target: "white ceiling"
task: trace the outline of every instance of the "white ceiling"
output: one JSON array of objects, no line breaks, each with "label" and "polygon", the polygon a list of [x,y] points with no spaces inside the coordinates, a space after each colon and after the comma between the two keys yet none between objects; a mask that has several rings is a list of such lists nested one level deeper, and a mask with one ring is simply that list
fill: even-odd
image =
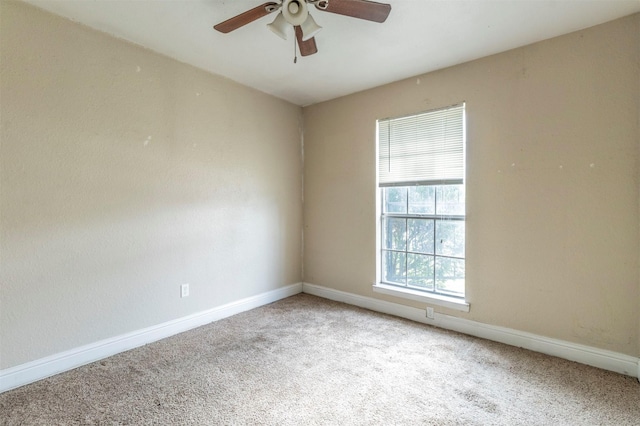
[{"label": "white ceiling", "polygon": [[267,0],[25,0],[39,7],[123,39],[302,106],[319,102],[500,52],[588,27],[640,11],[640,0],[380,0],[393,6],[387,22],[381,24],[310,9],[315,21],[324,29],[315,37],[319,52],[311,56],[298,58],[297,64],[293,63],[293,39],[284,41],[265,27],[275,18],[275,14],[264,17],[228,34],[222,34],[212,29],[213,25],[261,4]]}]

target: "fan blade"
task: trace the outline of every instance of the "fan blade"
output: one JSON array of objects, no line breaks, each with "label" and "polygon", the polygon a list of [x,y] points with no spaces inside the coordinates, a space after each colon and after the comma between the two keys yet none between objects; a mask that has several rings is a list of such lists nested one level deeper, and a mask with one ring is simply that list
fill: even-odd
[{"label": "fan blade", "polygon": [[321,0],[315,3],[317,10],[325,11],[352,17],[380,23],[384,22],[387,18],[391,10],[392,5],[365,0]]},{"label": "fan blade", "polygon": [[218,24],[213,28],[223,33],[228,33],[245,25],[252,22],[277,10],[279,7],[278,3],[272,2],[268,2],[263,4],[238,15]]},{"label": "fan blade", "polygon": [[317,53],[317,48],[315,38],[310,38],[309,40],[305,41],[302,40],[303,34],[302,28],[299,26],[295,26],[295,32],[299,47],[301,56],[308,56]]}]

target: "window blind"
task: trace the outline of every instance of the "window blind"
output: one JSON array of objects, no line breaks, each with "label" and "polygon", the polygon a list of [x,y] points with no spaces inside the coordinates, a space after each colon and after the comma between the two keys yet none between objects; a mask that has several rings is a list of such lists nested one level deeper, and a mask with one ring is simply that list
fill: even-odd
[{"label": "window blind", "polygon": [[380,120],[378,121],[379,185],[384,186],[406,183],[463,183],[464,176],[464,103],[454,106],[410,116]]}]

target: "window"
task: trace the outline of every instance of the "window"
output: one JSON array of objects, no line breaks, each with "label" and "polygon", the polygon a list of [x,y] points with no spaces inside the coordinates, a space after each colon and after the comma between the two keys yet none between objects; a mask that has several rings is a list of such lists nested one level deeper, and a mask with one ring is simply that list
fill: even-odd
[{"label": "window", "polygon": [[378,149],[379,157],[378,182],[380,194],[379,261],[379,288],[391,288],[443,299],[464,302],[465,290],[465,185],[464,176],[465,152],[464,103],[446,108],[409,116],[378,121]]}]

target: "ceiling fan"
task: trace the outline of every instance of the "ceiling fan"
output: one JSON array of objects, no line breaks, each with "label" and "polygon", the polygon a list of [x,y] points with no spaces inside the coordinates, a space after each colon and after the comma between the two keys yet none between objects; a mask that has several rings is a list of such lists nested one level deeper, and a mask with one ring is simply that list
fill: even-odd
[{"label": "ceiling fan", "polygon": [[301,56],[307,56],[317,53],[317,48],[314,36],[322,29],[315,21],[309,13],[309,5],[313,5],[318,10],[366,20],[381,23],[387,19],[392,5],[365,0],[280,0],[265,3],[229,19],[214,26],[215,29],[223,33],[228,33],[269,14],[280,11],[273,22],[267,25],[274,33],[286,40],[289,30],[293,28],[300,51]]}]

